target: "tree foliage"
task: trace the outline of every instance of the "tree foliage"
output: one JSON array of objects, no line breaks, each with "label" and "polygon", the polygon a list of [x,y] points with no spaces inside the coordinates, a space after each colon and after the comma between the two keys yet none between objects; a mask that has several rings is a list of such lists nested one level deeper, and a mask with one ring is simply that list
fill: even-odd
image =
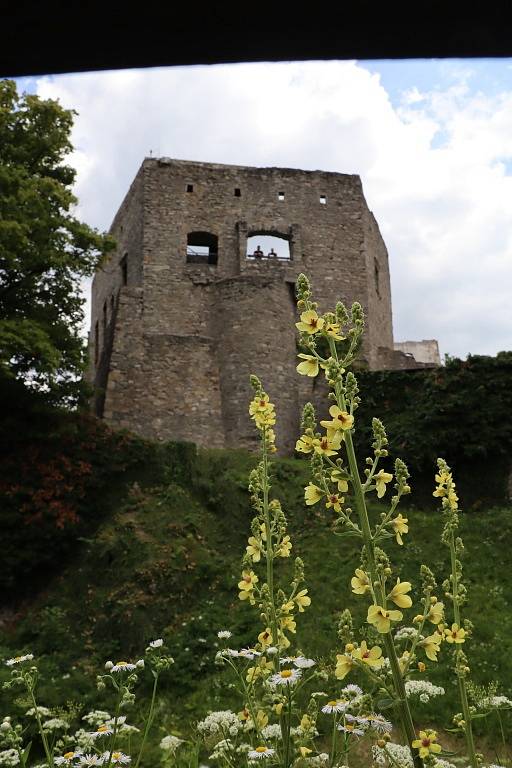
[{"label": "tree foliage", "polygon": [[84,301],[80,293],[80,279],[92,274],[102,256],[113,247],[113,241],[82,223],[74,216],[75,198],[72,189],[76,173],[64,160],[73,149],[70,140],[74,111],[65,109],[55,100],[43,100],[32,94],[19,95],[13,80],[0,81],[0,377],[15,379],[34,389],[46,391],[50,400],[57,404],[76,402],[81,390],[80,378],[85,362],[85,344],[80,334]]}]

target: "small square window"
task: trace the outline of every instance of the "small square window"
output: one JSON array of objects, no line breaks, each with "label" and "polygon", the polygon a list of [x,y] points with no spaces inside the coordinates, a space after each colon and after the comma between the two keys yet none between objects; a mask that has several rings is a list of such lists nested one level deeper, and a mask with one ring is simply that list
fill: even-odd
[{"label": "small square window", "polygon": [[285,199],[285,195],[284,192],[279,192],[278,195],[278,199],[279,201],[283,201]]},{"label": "small square window", "polygon": [[193,191],[193,185],[191,184],[187,184],[187,190],[186,188],[187,193],[192,193]]},{"label": "small square window", "polygon": [[240,188],[235,188],[234,191],[234,196],[237,197],[241,197],[241,192]]},{"label": "small square window", "polygon": [[325,195],[321,195],[319,199],[321,205],[326,205],[327,199]]}]

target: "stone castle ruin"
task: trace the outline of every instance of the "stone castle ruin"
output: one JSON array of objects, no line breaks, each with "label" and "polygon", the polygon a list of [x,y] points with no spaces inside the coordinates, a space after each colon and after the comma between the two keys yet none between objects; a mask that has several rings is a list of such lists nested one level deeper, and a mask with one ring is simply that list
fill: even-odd
[{"label": "stone castle ruin", "polygon": [[319,382],[297,374],[295,281],[303,271],[311,280],[320,311],[332,309],[339,298],[348,305],[357,300],[363,304],[368,321],[361,355],[371,369],[420,367],[411,352],[394,349],[388,254],[376,221],[365,200],[358,175],[276,168],[255,168],[146,157],[110,227],[118,245],[95,275],[92,290],[92,320],[90,336],[90,378],[95,388],[95,412],[114,427],[127,428],[152,439],[187,440],[208,447],[254,446],[255,435],[248,417],[249,373],[257,373],[278,408],[277,440],[283,452],[292,452],[298,432],[301,407],[309,399],[314,401]]}]

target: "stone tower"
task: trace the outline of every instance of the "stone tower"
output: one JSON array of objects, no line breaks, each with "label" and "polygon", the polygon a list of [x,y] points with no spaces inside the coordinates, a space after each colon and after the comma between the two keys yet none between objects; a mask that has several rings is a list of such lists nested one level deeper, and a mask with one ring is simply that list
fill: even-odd
[{"label": "stone tower", "polygon": [[[254,168],[146,157],[113,221],[111,231],[118,246],[95,276],[92,291],[92,323],[90,335],[90,377],[95,386],[95,412],[115,427],[124,427],[151,438],[189,440],[210,447],[254,445],[255,431],[248,417],[249,373],[257,373],[275,403],[278,412],[277,439],[282,452],[292,452],[297,436],[302,403],[314,397],[315,382],[296,373],[296,312],[294,288],[297,275],[303,271],[311,280],[320,312],[333,308],[337,300],[362,302],[368,320],[363,354],[370,368],[377,368],[383,350],[393,350],[390,284],[387,251],[374,217],[367,207],[358,175],[276,168]],[[259,248],[258,238],[266,243],[269,237],[282,248]]]}]

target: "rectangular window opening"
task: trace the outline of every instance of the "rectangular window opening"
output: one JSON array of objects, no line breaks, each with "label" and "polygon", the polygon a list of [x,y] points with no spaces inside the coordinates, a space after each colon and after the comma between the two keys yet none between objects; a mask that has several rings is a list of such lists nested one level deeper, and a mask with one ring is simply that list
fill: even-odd
[{"label": "rectangular window opening", "polygon": [[95,365],[97,365],[99,357],[99,326],[98,322],[96,322],[95,327],[95,332],[94,353],[94,359]]},{"label": "rectangular window opening", "polygon": [[327,199],[325,195],[321,195],[319,199],[321,205],[326,205]]},{"label": "rectangular window opening", "polygon": [[241,192],[240,188],[235,188],[234,191],[234,196],[237,197],[241,197]]},{"label": "rectangular window opening", "polygon": [[121,260],[120,264],[121,268],[122,276],[122,286],[126,286],[128,282],[128,273],[127,254],[125,254]]},{"label": "rectangular window opening", "polygon": [[285,196],[284,192],[279,192],[278,195],[278,200],[280,201],[284,201],[285,197]]},{"label": "rectangular window opening", "polygon": [[186,189],[187,193],[192,193],[194,189],[192,184],[187,184],[187,188]]}]

